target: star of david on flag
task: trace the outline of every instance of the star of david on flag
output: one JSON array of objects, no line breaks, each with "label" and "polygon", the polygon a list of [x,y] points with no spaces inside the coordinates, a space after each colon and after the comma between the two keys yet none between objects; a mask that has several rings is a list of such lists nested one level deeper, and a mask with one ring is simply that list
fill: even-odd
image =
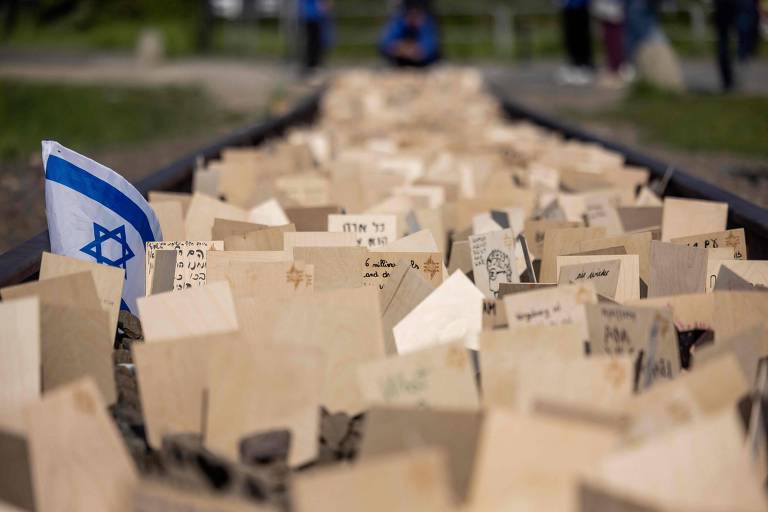
[{"label": "star of david on flag", "polygon": [[[125,224],[111,231],[94,222],[93,226],[94,238],[95,239],[79,250],[94,257],[97,263],[118,267],[126,269],[126,262],[135,256],[129,245],[126,243]],[[113,239],[119,244],[121,253],[119,259],[113,260],[103,254],[103,243]]]},{"label": "star of david on flag", "polygon": [[144,262],[146,242],[163,240],[157,217],[143,196],[124,178],[112,170],[53,141],[43,141],[43,158],[45,173],[46,211],[52,252],[58,254],[125,269],[125,279],[121,307],[137,314],[136,299],[145,294]]}]

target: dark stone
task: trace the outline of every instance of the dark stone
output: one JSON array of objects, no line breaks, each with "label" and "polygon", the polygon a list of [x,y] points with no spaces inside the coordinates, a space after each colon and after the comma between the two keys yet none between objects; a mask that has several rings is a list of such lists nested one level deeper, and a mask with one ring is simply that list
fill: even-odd
[{"label": "dark stone", "polygon": [[691,362],[691,356],[693,348],[699,348],[704,345],[714,343],[714,332],[710,330],[695,329],[687,331],[677,331],[678,344],[680,355],[681,367],[686,370],[690,368]]},{"label": "dark stone", "polygon": [[132,358],[132,354],[130,350],[122,348],[115,350],[113,354],[113,358],[114,364],[118,365],[123,364],[132,364],[133,362]]},{"label": "dark stone", "polygon": [[263,503],[272,503],[285,510],[288,498],[287,489],[291,472],[284,460],[257,466],[247,466],[212,453],[203,446],[201,436],[197,434],[176,434],[163,437],[161,452],[165,480],[174,485],[206,489],[217,494],[226,494]]},{"label": "dark stone", "polygon": [[118,324],[118,335],[122,334],[121,338],[126,338],[132,340],[143,340],[143,333],[140,320],[129,312],[124,310],[119,311]]},{"label": "dark stone", "polygon": [[201,472],[207,479],[210,485],[215,489],[219,490],[227,488],[231,483],[231,477],[226,460],[211,455],[207,453],[201,452],[196,456],[196,462]]},{"label": "dark stone", "polygon": [[333,449],[337,449],[348,434],[350,427],[350,417],[346,414],[342,412],[341,413],[329,414],[323,408],[321,420],[321,438],[324,443]]},{"label": "dark stone", "polygon": [[253,434],[242,439],[240,443],[240,459],[244,464],[253,465],[267,464],[279,460],[286,460],[290,449],[291,441],[291,431],[284,429]]}]

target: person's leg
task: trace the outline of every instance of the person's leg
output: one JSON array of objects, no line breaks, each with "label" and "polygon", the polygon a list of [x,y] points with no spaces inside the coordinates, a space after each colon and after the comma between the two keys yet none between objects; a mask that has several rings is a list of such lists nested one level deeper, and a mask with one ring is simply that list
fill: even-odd
[{"label": "person's leg", "polygon": [[309,70],[317,68],[320,64],[323,41],[322,40],[322,28],[319,21],[313,20],[308,20],[305,24],[305,38],[304,67]]},{"label": "person's leg", "polygon": [[714,18],[717,37],[717,59],[720,72],[722,89],[727,90],[732,89],[734,85],[733,70],[731,59],[730,41],[731,17],[731,6],[729,0],[715,0]]},{"label": "person's leg", "polygon": [[561,16],[563,32],[563,40],[569,64],[574,67],[578,65],[578,25],[574,16],[575,9],[561,9]]},{"label": "person's leg", "polygon": [[745,61],[755,56],[759,39],[759,14],[754,0],[740,0],[737,16],[737,32],[738,36],[737,51],[737,56],[740,61]]},{"label": "person's leg", "polygon": [[602,24],[603,36],[608,68],[613,73],[618,73],[624,62],[624,52],[623,31],[622,24],[618,23],[604,22]]},{"label": "person's leg", "polygon": [[577,64],[579,67],[590,68],[594,67],[593,51],[591,27],[591,20],[589,10],[586,6],[585,8],[574,9],[574,22],[576,26],[576,32]]}]

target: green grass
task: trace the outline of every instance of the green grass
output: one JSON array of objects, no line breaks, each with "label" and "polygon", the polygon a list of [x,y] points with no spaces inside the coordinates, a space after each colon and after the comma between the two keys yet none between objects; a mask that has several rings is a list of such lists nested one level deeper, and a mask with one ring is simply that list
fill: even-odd
[{"label": "green grass", "polygon": [[241,117],[219,109],[201,89],[193,87],[172,87],[152,88],[81,85],[65,85],[5,80],[0,80],[0,160],[9,161],[24,159],[40,151],[40,140],[53,138],[66,145],[88,151],[117,147],[135,146],[145,141],[202,133],[224,124],[239,122]]},{"label": "green grass", "polygon": [[738,155],[768,159],[768,97],[762,96],[680,93],[663,92],[645,85],[637,85],[622,102],[612,109],[592,114],[575,114],[569,111],[568,116],[584,119],[594,119],[611,123],[630,123],[639,129],[641,138],[647,141],[674,148],[692,151],[711,152],[726,152]]},{"label": "green grass", "polygon": [[141,23],[136,20],[112,20],[82,29],[77,29],[68,23],[57,23],[40,26],[27,19],[21,21],[17,28],[4,43],[7,47],[25,49],[45,49],[49,48],[57,50],[131,52],[135,47],[139,33],[146,28],[153,28],[161,31],[165,37],[167,53],[171,56],[180,56],[192,54],[195,50],[195,26],[191,20],[160,20],[150,23]]}]

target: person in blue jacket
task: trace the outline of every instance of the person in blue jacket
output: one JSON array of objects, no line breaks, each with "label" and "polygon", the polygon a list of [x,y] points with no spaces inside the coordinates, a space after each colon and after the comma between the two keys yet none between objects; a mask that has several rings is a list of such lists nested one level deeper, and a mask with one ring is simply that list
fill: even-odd
[{"label": "person in blue jacket", "polygon": [[388,61],[394,65],[400,66],[425,67],[437,62],[441,57],[439,28],[436,17],[426,0],[403,0],[386,25],[379,46],[381,52]]},{"label": "person in blue jacket", "polygon": [[299,16],[303,31],[302,65],[305,71],[309,72],[322,65],[325,52],[330,45],[331,20],[330,15],[331,5],[329,0],[299,0]]}]

